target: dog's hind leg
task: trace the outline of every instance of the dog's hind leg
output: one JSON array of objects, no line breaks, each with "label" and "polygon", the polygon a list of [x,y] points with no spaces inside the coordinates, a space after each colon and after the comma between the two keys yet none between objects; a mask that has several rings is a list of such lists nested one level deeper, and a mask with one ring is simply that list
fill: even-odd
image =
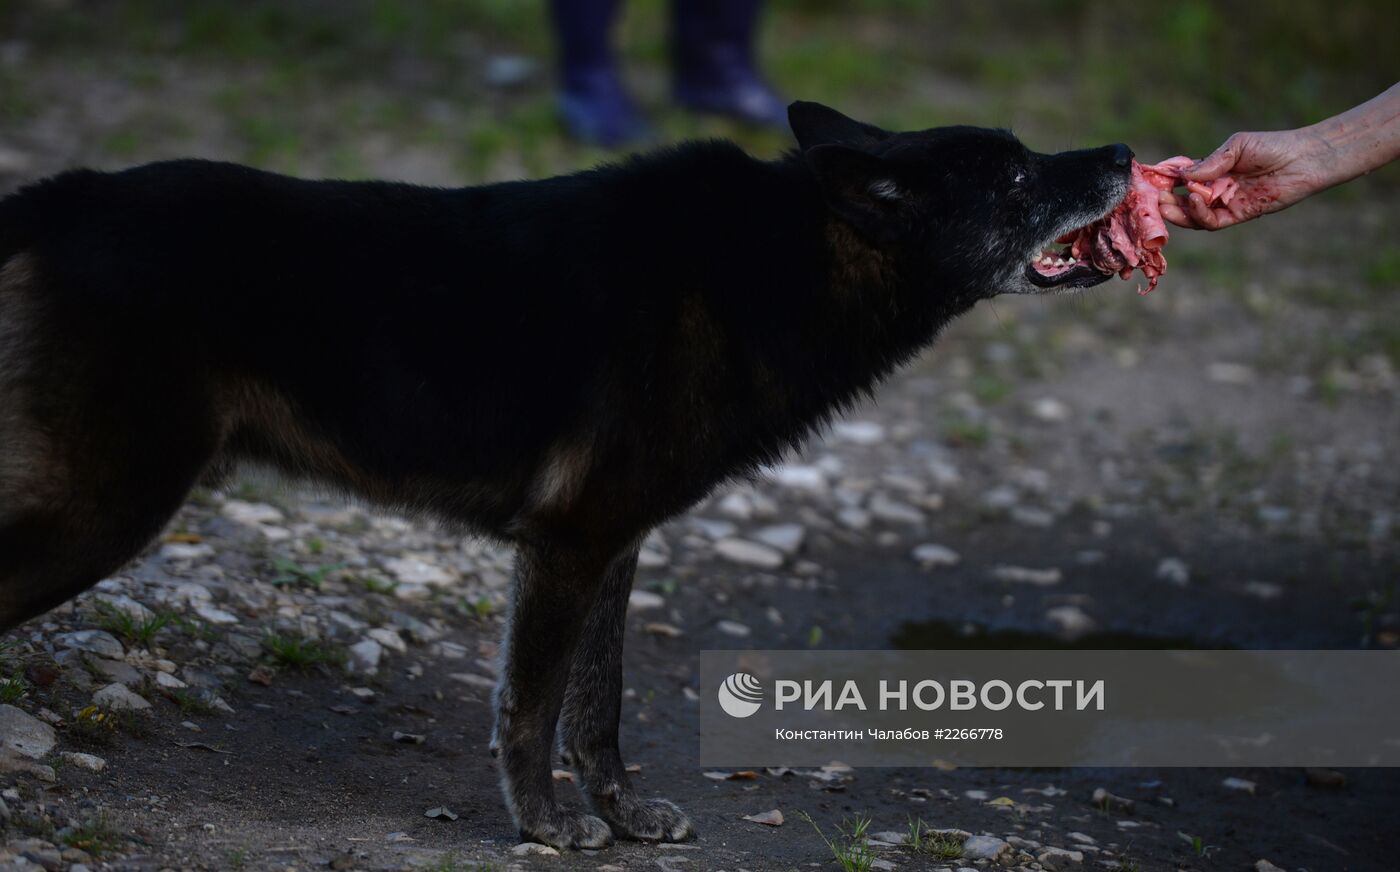
[{"label": "dog's hind leg", "polygon": [[13,257],[0,271],[0,630],[52,608],[81,592],[137,555],[174,513],[218,444],[219,425],[199,376],[156,355],[141,355],[141,348],[159,349],[154,341],[82,316],[55,315],[37,290],[38,272],[27,257]]},{"label": "dog's hind leg", "polygon": [[647,840],[681,841],[694,834],[690,821],[680,809],[666,799],[638,797],[630,782],[619,749],[618,736],[623,675],[622,658],[626,612],[637,560],[635,547],[611,565],[589,614],[579,643],[574,653],[560,723],[562,748],[574,766],[596,810],[619,837]]},{"label": "dog's hind leg", "polygon": [[524,838],[562,848],[600,848],[612,842],[612,831],[600,818],[565,809],[555,797],[551,766],[556,727],[564,697],[571,660],[590,610],[610,569],[612,558],[559,546],[522,543],[516,556],[516,578],[507,637],[504,644],[505,659],[496,695],[495,740],[507,803]]}]

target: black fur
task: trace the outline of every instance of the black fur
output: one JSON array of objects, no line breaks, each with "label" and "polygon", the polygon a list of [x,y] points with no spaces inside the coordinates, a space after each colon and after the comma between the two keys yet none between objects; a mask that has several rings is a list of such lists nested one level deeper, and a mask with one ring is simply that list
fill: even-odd
[{"label": "black fur", "polygon": [[[79,170],[39,182],[0,202],[0,627],[69,599],[133,557],[158,531],[197,480],[249,460],[329,483],[387,505],[430,513],[521,547],[496,727],[507,799],[524,834],[560,846],[600,846],[612,836],[684,839],[691,827],[674,805],[635,797],[617,752],[622,623],[639,540],[655,525],[690,506],[721,482],[771,462],[930,341],[947,321],[994,293],[1034,291],[1022,274],[1041,244],[1106,212],[1127,190],[1121,147],[1051,156],[1031,154],[1006,132],[957,127],[893,135],[813,104],[794,104],[791,117],[802,148],[775,162],[756,161],[728,142],[693,143],[569,177],[450,190],[377,182],[302,181],[229,164],[176,160],[109,174]],[[556,724],[605,823],[560,807],[549,774]]]}]

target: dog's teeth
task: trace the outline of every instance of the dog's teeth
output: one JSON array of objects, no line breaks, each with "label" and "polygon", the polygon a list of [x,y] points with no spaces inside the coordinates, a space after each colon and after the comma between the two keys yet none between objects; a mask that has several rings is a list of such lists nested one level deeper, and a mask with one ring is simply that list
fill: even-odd
[{"label": "dog's teeth", "polygon": [[1043,256],[1040,261],[1040,264],[1044,266],[1048,266],[1052,264],[1051,258],[1047,256]]},{"label": "dog's teeth", "polygon": [[1066,261],[1062,258],[1056,258],[1053,265],[1060,266],[1064,266]]},{"label": "dog's teeth", "polygon": [[1066,260],[1068,264],[1073,265],[1077,264],[1077,259],[1072,256]]}]

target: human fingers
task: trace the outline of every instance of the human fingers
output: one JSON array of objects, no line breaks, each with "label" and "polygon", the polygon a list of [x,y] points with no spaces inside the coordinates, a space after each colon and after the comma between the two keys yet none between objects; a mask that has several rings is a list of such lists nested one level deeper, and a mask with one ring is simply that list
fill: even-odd
[{"label": "human fingers", "polygon": [[1167,221],[1177,226],[1189,229],[1202,229],[1201,225],[1197,223],[1183,207],[1173,204],[1162,203],[1160,207],[1161,215]]},{"label": "human fingers", "polygon": [[1238,161],[1244,142],[1244,134],[1235,133],[1210,155],[1193,166],[1187,167],[1181,171],[1184,178],[1194,181],[1211,181],[1230,171]]},{"label": "human fingers", "polygon": [[1225,209],[1211,209],[1200,195],[1192,193],[1189,198],[1188,207],[1188,214],[1201,228],[1213,231],[1223,229],[1237,223],[1235,216]]}]

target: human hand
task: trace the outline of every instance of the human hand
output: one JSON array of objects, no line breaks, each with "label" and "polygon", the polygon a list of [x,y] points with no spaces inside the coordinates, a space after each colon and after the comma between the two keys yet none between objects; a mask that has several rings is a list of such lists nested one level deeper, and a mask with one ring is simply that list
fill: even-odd
[{"label": "human hand", "polygon": [[1306,128],[1288,131],[1236,133],[1207,158],[1181,171],[1184,181],[1208,183],[1229,173],[1240,185],[1227,204],[1212,207],[1200,193],[1178,194],[1170,191],[1162,192],[1159,198],[1163,217],[1179,226],[1194,229],[1219,230],[1287,207],[1333,184],[1334,168],[1331,164],[1330,147],[1322,136]]}]

